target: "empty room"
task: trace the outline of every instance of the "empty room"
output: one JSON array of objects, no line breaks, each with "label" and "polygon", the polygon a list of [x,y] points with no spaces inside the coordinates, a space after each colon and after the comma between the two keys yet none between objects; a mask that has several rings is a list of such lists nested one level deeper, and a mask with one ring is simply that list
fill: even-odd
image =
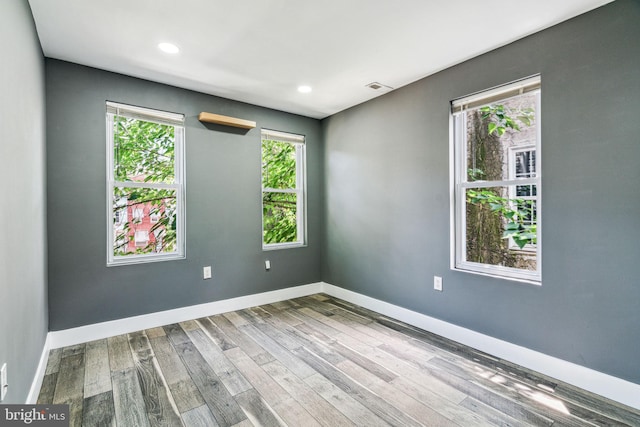
[{"label": "empty room", "polygon": [[449,1],[139,0],[3,0],[0,4],[0,28],[6,47],[0,70],[0,180],[4,181],[0,218],[0,425],[146,426],[640,426],[640,282],[635,264],[640,256],[640,0]]}]

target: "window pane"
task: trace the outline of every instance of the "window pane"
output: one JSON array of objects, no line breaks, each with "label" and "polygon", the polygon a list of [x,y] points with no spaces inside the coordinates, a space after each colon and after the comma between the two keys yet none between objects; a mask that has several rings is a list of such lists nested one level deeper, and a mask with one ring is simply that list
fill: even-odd
[{"label": "window pane", "polygon": [[298,241],[297,224],[297,195],[289,193],[263,192],[263,240],[265,244],[280,243],[289,243]]},{"label": "window pane", "polygon": [[535,177],[536,171],[536,154],[535,150],[525,150],[523,151],[519,151],[515,153],[515,178],[526,178]]},{"label": "window pane", "polygon": [[262,140],[262,187],[276,189],[296,189],[296,153],[297,145],[292,143],[270,140]]},{"label": "window pane", "polygon": [[177,191],[168,189],[136,188],[116,187],[113,195],[114,217],[113,229],[114,243],[114,255],[123,256],[136,254],[173,253],[177,251],[176,217],[177,205]]},{"label": "window pane", "polygon": [[466,261],[498,266],[510,267],[532,271],[536,271],[536,245],[535,200],[518,199],[509,199],[509,187],[492,187],[467,189],[465,194],[466,228]]},{"label": "window pane", "polygon": [[[535,145],[537,130],[534,122],[537,94],[526,94],[467,111],[465,128],[467,145],[467,181],[499,181],[516,178],[528,178],[535,177],[536,172],[535,150],[524,151],[518,147]],[[515,165],[509,165],[510,150],[518,150],[515,154]]]},{"label": "window pane", "polygon": [[114,116],[114,177],[116,181],[128,181],[162,183],[174,183],[174,163],[175,130],[174,126],[161,124],[119,116]]}]

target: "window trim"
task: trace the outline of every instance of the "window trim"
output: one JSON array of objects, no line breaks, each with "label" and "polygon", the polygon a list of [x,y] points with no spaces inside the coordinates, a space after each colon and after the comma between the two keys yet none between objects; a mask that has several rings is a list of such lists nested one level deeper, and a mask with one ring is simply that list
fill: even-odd
[{"label": "window trim", "polygon": [[[450,165],[450,266],[452,270],[537,285],[541,285],[542,277],[542,206],[541,197],[542,191],[541,168],[541,94],[540,89],[541,83],[539,75],[483,91],[452,101],[450,113],[450,143],[449,147]],[[466,260],[466,216],[463,212],[466,206],[465,192],[469,188],[482,188],[518,185],[532,184],[537,186],[537,197],[536,201],[537,217],[536,271],[530,271],[509,267],[478,263]],[[466,132],[460,132],[464,124],[463,118],[468,109],[475,109],[481,106],[523,94],[536,91],[538,107],[535,112],[536,134],[535,144],[528,144],[528,147],[534,147],[536,154],[536,178],[511,179],[498,181],[477,181],[467,182],[466,165],[467,137]],[[461,136],[459,143],[457,135]]]},{"label": "window trim", "polygon": [[[107,165],[106,176],[107,190],[106,194],[107,226],[107,267],[184,259],[186,255],[185,196],[186,192],[185,171],[185,159],[186,155],[185,142],[185,118],[184,114],[175,113],[113,102],[106,100],[106,137]],[[114,254],[114,230],[113,193],[115,187],[130,187],[168,189],[176,191],[176,251],[171,253],[137,254],[123,256]],[[135,182],[131,181],[115,181],[114,174],[114,116],[122,116],[167,125],[174,126],[174,172],[175,180],[173,184]]]},{"label": "window trim", "polygon": [[[307,247],[307,190],[306,167],[306,137],[302,135],[262,128],[261,130],[260,145],[261,154],[260,157],[260,182],[261,192],[260,196],[261,214],[261,239],[263,251],[285,249],[303,247]],[[264,243],[264,192],[271,192],[287,194],[296,194],[296,210],[297,232],[298,240],[294,242],[276,243]],[[262,186],[262,144],[263,140],[273,140],[296,145],[296,189],[282,189],[266,188]]]}]

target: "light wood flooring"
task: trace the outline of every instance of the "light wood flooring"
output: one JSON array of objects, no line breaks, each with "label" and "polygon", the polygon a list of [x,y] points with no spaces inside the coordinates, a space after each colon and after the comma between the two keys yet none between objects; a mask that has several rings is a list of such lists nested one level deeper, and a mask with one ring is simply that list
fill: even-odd
[{"label": "light wood flooring", "polygon": [[70,403],[71,426],[284,426],[304,427],[323,426],[504,426],[640,426],[640,412],[623,406],[443,338],[324,294],[320,294],[113,337],[51,351],[38,403]]}]

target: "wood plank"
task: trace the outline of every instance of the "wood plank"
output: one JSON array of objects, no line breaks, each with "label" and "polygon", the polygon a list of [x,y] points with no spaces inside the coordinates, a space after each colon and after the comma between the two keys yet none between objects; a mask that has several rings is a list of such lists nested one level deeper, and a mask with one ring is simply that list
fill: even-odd
[{"label": "wood plank", "polygon": [[168,340],[165,334],[149,340],[163,375],[167,383],[180,414],[206,404],[200,392],[197,388],[178,354]]},{"label": "wood plank", "polygon": [[44,376],[40,391],[37,400],[37,404],[49,404],[53,403],[54,394],[57,380],[57,372],[55,372]]},{"label": "wood plank", "polygon": [[284,421],[283,425],[294,426],[317,427],[321,427],[317,420],[309,414],[309,412],[298,402],[292,397],[279,403],[274,408],[277,413]]},{"label": "wood plank", "polygon": [[[421,384],[417,384],[404,377],[399,377],[390,382],[395,388],[437,411],[444,416],[461,426],[479,425],[486,424],[486,420],[469,410],[459,405],[468,397],[459,402],[454,402],[431,390],[428,385]],[[522,423],[514,421],[514,426],[522,426]]]},{"label": "wood plank", "polygon": [[282,364],[278,360],[261,366],[285,391],[286,391],[308,411],[321,425],[329,427],[338,426],[356,426],[345,415],[340,412],[326,400],[312,389],[313,388],[296,376]]},{"label": "wood plank", "polygon": [[525,427],[530,425],[530,424],[518,421],[495,409],[480,402],[468,396],[460,405],[462,408],[466,408],[475,415],[483,420],[483,423],[489,423],[492,425],[508,427]]},{"label": "wood plank", "polygon": [[338,364],[337,368],[356,381],[363,385],[377,396],[418,423],[433,426],[439,426],[444,427],[454,425],[455,423],[433,409],[421,403],[409,395],[404,393],[350,360],[346,360]]},{"label": "wood plank", "polygon": [[63,404],[78,398],[82,399],[83,394],[84,376],[84,363],[85,357],[84,353],[77,353],[61,359],[53,401],[54,404]]},{"label": "wood plank", "polygon": [[168,387],[179,412],[182,413],[186,412],[198,407],[206,404],[200,392],[194,382],[189,378],[188,380],[184,380],[169,384]]},{"label": "wood plank", "polygon": [[304,341],[299,339],[295,334],[293,327],[277,319],[269,319],[267,322],[256,324],[254,326],[285,348],[289,350],[297,349],[304,345]]},{"label": "wood plank", "polygon": [[93,341],[86,344],[85,355],[86,360],[85,364],[84,395],[85,399],[92,396],[104,393],[112,389],[108,352],[108,346],[106,338],[101,340]]},{"label": "wood plank", "polygon": [[192,427],[215,427],[219,426],[219,425],[213,416],[208,406],[207,405],[203,405],[192,409],[182,414],[182,418],[184,422],[185,426]]},{"label": "wood plank", "polygon": [[140,386],[147,413],[151,426],[177,426],[182,425],[180,415],[163,376],[148,339],[144,332],[129,333],[129,341]]},{"label": "wood plank", "polygon": [[303,380],[317,393],[321,396],[340,412],[358,426],[378,427],[389,426],[389,424],[376,415],[369,409],[340,388],[324,376],[320,374],[316,374]]},{"label": "wood plank", "polygon": [[149,342],[159,364],[164,377],[169,384],[191,379],[188,372],[181,359],[171,344],[166,336],[159,336],[149,340]]},{"label": "wood plank", "polygon": [[459,377],[451,372],[440,369],[430,369],[429,373],[444,382],[463,392],[469,396],[511,417],[521,421],[536,425],[544,425],[551,426],[555,420],[548,415],[552,415],[547,411],[543,414],[536,411],[536,410],[525,407],[510,399],[485,387],[488,382],[481,385],[476,383]]},{"label": "wood plank", "polygon": [[396,408],[381,398],[352,379],[334,366],[304,348],[294,351],[298,356],[324,376],[356,400],[360,402],[378,416],[387,422],[392,425],[415,426],[421,425],[412,418],[406,415]]},{"label": "wood plank", "polygon": [[251,358],[239,348],[234,348],[223,352],[228,358],[237,368],[251,384],[265,399],[270,405],[274,406],[289,397],[288,393]]},{"label": "wood plank", "polygon": [[239,346],[242,350],[245,353],[259,364],[267,363],[276,360],[259,345],[245,334],[238,330],[227,318],[221,315],[215,315],[208,318]]},{"label": "wood plank", "polygon": [[198,350],[209,365],[218,376],[230,393],[234,396],[251,388],[250,384],[231,362],[227,358],[219,347],[205,335],[204,331],[199,330],[188,331],[187,334]]},{"label": "wood plank", "polygon": [[79,354],[83,354],[85,351],[85,345],[86,344],[82,343],[80,344],[64,347],[62,353],[62,358],[63,358]]},{"label": "wood plank", "polygon": [[202,122],[212,123],[226,126],[230,126],[245,129],[251,129],[256,127],[256,122],[248,120],[242,119],[211,113],[205,112],[201,112],[198,116],[198,120]]},{"label": "wood plank", "polygon": [[231,425],[239,422],[247,418],[229,392],[186,334],[178,325],[170,325],[165,327],[165,332],[182,360],[195,384],[219,425]]},{"label": "wood plank", "polygon": [[[81,426],[82,422],[83,402],[84,366],[85,355],[84,351],[78,351],[80,346],[75,346],[66,353],[70,355],[61,358],[53,398],[53,404],[65,404],[69,405],[69,416],[70,426]],[[85,346],[81,346],[83,350]],[[63,355],[65,354],[63,349]]]},{"label": "wood plank", "polygon": [[[256,390],[252,388],[235,396],[236,400],[250,421],[257,426],[272,427],[287,426],[277,414],[276,414],[274,409],[269,406],[256,391]],[[292,424],[295,425],[302,425],[306,426],[308,424]]]},{"label": "wood plank", "polygon": [[58,348],[50,351],[49,354],[47,365],[45,372],[45,375],[56,373],[59,371],[59,366],[62,355],[63,348]]},{"label": "wood plank", "polygon": [[223,313],[222,316],[223,316],[237,328],[241,326],[246,325],[250,323],[250,321],[241,314],[242,310],[240,310],[236,312],[231,312]]},{"label": "wood plank", "polygon": [[[358,351],[385,368],[418,384],[428,385],[431,390],[456,403],[460,402],[468,396],[464,392],[429,374],[428,370],[421,369],[417,368],[408,362],[392,355],[382,350],[378,347],[368,346],[353,338],[347,335],[341,335],[338,340],[345,345]],[[419,360],[417,363],[422,364]]]},{"label": "wood plank", "polygon": [[398,377],[396,373],[375,362],[363,355],[344,345],[339,342],[330,343],[330,348],[343,356],[348,360],[356,364],[365,369],[370,373],[376,376],[385,382],[389,382]]},{"label": "wood plank", "polygon": [[296,317],[289,313],[290,307],[284,304],[287,302],[281,302],[279,303],[275,303],[262,306],[263,310],[271,314],[273,318],[276,318],[285,323],[291,326],[295,326],[303,322],[302,320]]},{"label": "wood plank", "polygon": [[112,390],[99,394],[93,395],[84,399],[83,406],[82,425],[87,427],[92,426],[116,427],[115,411]]},{"label": "wood plank", "polygon": [[[484,403],[488,404],[483,398],[494,394],[520,404],[525,403],[527,407],[563,425],[571,425],[578,426],[585,423],[592,423],[596,420],[605,421],[606,425],[615,426],[624,426],[624,423],[608,418],[567,401],[563,401],[551,393],[540,391],[534,388],[533,389],[502,376],[497,375],[481,383],[485,389],[491,390],[492,393],[486,393],[480,398],[469,393],[469,395]],[[474,369],[460,364],[453,364],[438,357],[428,362],[449,373],[450,381],[454,377],[458,377],[471,384],[477,381]]]},{"label": "wood plank", "polygon": [[603,397],[564,383],[560,383],[554,391],[554,395],[562,399],[592,410],[605,416],[610,419],[628,424],[630,426],[640,426],[640,411],[634,409]]},{"label": "wood plank", "polygon": [[166,335],[163,328],[161,327],[157,327],[155,328],[150,328],[145,330],[146,336],[150,339],[156,338],[162,336],[166,336]]},{"label": "wood plank", "polygon": [[[320,332],[326,336],[333,337],[341,333],[342,332],[313,317],[309,316],[309,314],[304,312],[304,308],[302,309],[289,311],[289,314],[297,318],[307,325],[315,330]],[[300,325],[295,328],[299,329]]]},{"label": "wood plank", "polygon": [[110,370],[113,372],[133,368],[134,364],[129,346],[127,335],[119,335],[107,339],[108,345],[108,349]]},{"label": "wood plank", "polygon": [[285,365],[300,378],[304,378],[315,373],[313,369],[296,357],[290,352],[279,344],[274,340],[252,325],[247,324],[240,327],[239,329],[250,337],[256,342],[277,360],[281,362]]},{"label": "wood plank", "polygon": [[130,426],[151,427],[147,415],[144,400],[137,376],[136,369],[133,367],[126,369],[112,372],[113,396],[116,422],[118,426]]},{"label": "wood plank", "polygon": [[230,339],[223,331],[208,318],[201,318],[197,320],[197,321],[205,332],[214,343],[223,351],[237,346],[237,344]]}]

